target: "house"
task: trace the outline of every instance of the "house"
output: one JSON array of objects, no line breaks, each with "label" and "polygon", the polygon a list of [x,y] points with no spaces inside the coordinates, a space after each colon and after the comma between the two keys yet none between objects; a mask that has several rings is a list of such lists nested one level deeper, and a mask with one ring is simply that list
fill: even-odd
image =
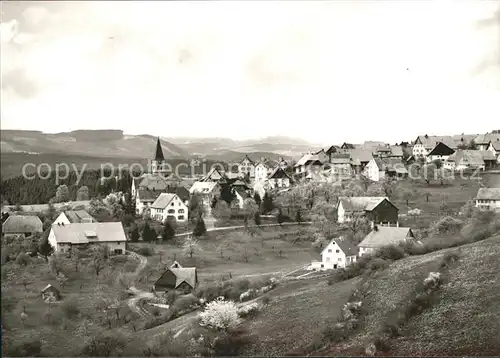
[{"label": "house", "polygon": [[331,269],[344,268],[355,262],[358,254],[358,247],[350,240],[344,237],[339,237],[331,240],[321,253],[322,258],[322,262],[312,262],[310,268],[314,270],[327,270]]},{"label": "house", "polygon": [[254,161],[250,159],[246,154],[243,160],[242,160],[238,166],[238,172],[243,176],[249,176],[250,178],[254,178],[255,174],[255,165]]},{"label": "house", "polygon": [[410,228],[398,227],[392,227],[374,226],[373,230],[358,244],[359,251],[359,255],[361,256],[373,253],[380,248],[392,245],[396,245],[400,243],[415,239],[415,236]]},{"label": "house", "polygon": [[96,222],[92,223],[72,223],[68,225],[63,223],[52,225],[49,235],[48,240],[54,249],[54,252],[60,252],[69,253],[75,249],[86,249],[93,245],[107,246],[110,252],[114,254],[123,254],[126,249],[126,243],[127,239],[121,222],[109,222],[101,223]]},{"label": "house", "polygon": [[[478,169],[480,170],[484,170],[486,165],[483,156],[485,155],[482,151],[476,150],[465,150],[459,149],[446,160],[444,164],[444,168],[450,170],[460,171],[465,170],[474,170]],[[491,152],[487,155],[490,156]]]},{"label": "house", "polygon": [[351,162],[351,157],[349,153],[338,153],[336,154],[334,153],[330,155],[329,168],[330,166],[329,174],[340,179],[347,179],[352,177],[353,173]]},{"label": "house", "polygon": [[388,153],[387,157],[392,158],[403,159],[404,155],[403,148],[401,145],[393,145],[395,146],[390,146],[390,153]]},{"label": "house", "polygon": [[323,149],[320,150],[312,154],[317,157],[318,160],[322,163],[327,163],[329,160],[329,156]]},{"label": "house", "polygon": [[496,167],[497,163],[497,156],[492,151],[486,150],[482,150],[480,151],[485,164],[485,169],[490,169]]},{"label": "house", "polygon": [[294,170],[295,174],[304,177],[306,177],[309,172],[312,171],[316,170],[322,166],[324,162],[321,162],[317,156],[311,153],[310,153],[303,155],[297,162],[294,167]]},{"label": "house", "polygon": [[223,174],[216,168],[211,168],[207,175],[200,180],[202,182],[212,181],[215,182],[225,183],[225,179]]},{"label": "house", "polygon": [[340,149],[355,149],[360,147],[360,146],[356,144],[348,143],[344,142],[341,146]]},{"label": "house", "polygon": [[387,176],[393,177],[404,178],[408,176],[408,172],[403,163],[400,159],[396,158],[374,158],[367,164],[364,170],[363,174],[369,179],[377,182],[383,179]]},{"label": "house", "polygon": [[136,212],[138,215],[142,215],[145,211],[150,209],[150,207],[160,195],[163,192],[154,190],[146,189],[148,188],[144,189],[140,188],[136,193]]},{"label": "house", "polygon": [[494,131],[494,132],[478,135],[474,138],[474,142],[477,150],[487,150],[489,146],[490,142],[500,142],[500,131]]},{"label": "house", "polygon": [[335,145],[332,145],[327,149],[325,153],[328,155],[330,161],[332,155],[338,153],[340,151],[340,147]]},{"label": "house", "polygon": [[259,161],[255,166],[254,172],[255,180],[256,181],[266,181],[269,173],[269,168],[264,161]]},{"label": "house", "polygon": [[395,226],[399,226],[398,217],[399,209],[386,197],[339,197],[336,207],[337,210],[338,222],[341,223],[352,221],[356,216],[365,216],[372,224],[372,226],[376,224],[380,225]]},{"label": "house", "polygon": [[438,160],[442,163],[444,163],[451,155],[455,153],[455,150],[449,147],[449,146],[442,142],[438,142],[434,148],[428,153],[426,159],[427,163],[430,163]]},{"label": "house", "polygon": [[137,192],[141,189],[145,189],[162,192],[167,190],[169,188],[181,186],[181,179],[172,174],[168,176],[157,174],[145,173],[138,178],[134,178],[132,181],[131,193],[133,198],[136,198]]},{"label": "house", "polygon": [[50,284],[48,284],[45,288],[41,290],[41,296],[43,300],[47,303],[50,303],[58,301],[61,299],[61,294],[59,289]]},{"label": "house", "polygon": [[349,154],[351,159],[351,163],[353,170],[357,172],[361,172],[372,159],[374,158],[371,150],[369,149],[357,148],[355,149],[351,149],[343,151],[344,153],[348,153]]},{"label": "house", "polygon": [[177,186],[173,187],[167,187],[166,192],[165,190],[166,193],[175,194],[178,196],[185,205],[188,205],[189,203],[190,194],[188,189],[187,189],[183,186]]},{"label": "house", "polygon": [[211,207],[214,200],[215,199],[219,200],[222,188],[218,182],[195,182],[189,191],[191,196],[196,194],[201,196],[202,203],[207,213],[211,213]]},{"label": "house", "polygon": [[188,293],[195,289],[198,283],[198,278],[197,271],[195,267],[182,267],[179,263],[175,262],[168,268],[167,268],[163,274],[156,281],[153,286],[153,291],[156,292],[180,291],[183,293]]},{"label": "house", "polygon": [[161,193],[155,201],[151,206],[151,218],[155,220],[159,221],[163,223],[168,219],[172,219],[179,222],[185,222],[188,218],[188,208],[185,203],[181,200],[177,194],[169,193]]},{"label": "house", "polygon": [[277,167],[278,165],[281,169],[286,170],[286,169],[288,166],[288,165],[287,161],[283,158],[281,157],[277,162]]},{"label": "house", "polygon": [[479,188],[476,198],[476,207],[482,209],[500,211],[500,188]]},{"label": "house", "polygon": [[2,235],[23,235],[27,237],[37,233],[43,233],[43,225],[39,217],[35,215],[10,215],[4,222],[2,226]]},{"label": "house", "polygon": [[500,164],[500,141],[494,141],[496,142],[491,141],[488,147],[488,151],[492,152],[495,155],[497,164]]},{"label": "house", "polygon": [[417,158],[425,158],[439,142],[446,144],[450,148],[456,150],[457,148],[457,144],[455,140],[454,140],[452,136],[431,136],[425,135],[423,136],[418,136],[414,143],[412,154],[414,156]]},{"label": "house", "polygon": [[274,169],[269,175],[268,179],[268,183],[270,188],[286,188],[290,187],[292,179],[291,178],[282,167],[276,166]]},{"label": "house", "polygon": [[55,220],[52,225],[56,225],[62,223],[66,224],[67,225],[71,223],[93,222],[97,222],[97,220],[84,210],[72,210],[74,211],[66,210],[68,211],[61,212],[57,218]]}]

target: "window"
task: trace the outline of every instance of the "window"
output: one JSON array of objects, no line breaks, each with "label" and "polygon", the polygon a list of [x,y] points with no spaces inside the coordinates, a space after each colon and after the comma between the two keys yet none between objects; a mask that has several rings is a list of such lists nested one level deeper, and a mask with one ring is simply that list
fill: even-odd
[{"label": "window", "polygon": [[327,257],[326,260],[328,262],[330,262],[330,257]]},{"label": "window", "polygon": [[173,202],[172,201],[171,206],[174,206],[175,203]]},{"label": "window", "polygon": [[178,212],[179,214],[183,214],[184,213],[184,209],[179,209]]},{"label": "window", "polygon": [[339,253],[341,251],[337,249],[336,252],[337,253]]},{"label": "window", "polygon": [[184,220],[184,215],[180,215],[179,217],[178,215],[178,220]]},{"label": "window", "polygon": [[331,253],[332,251],[332,249],[328,249],[328,253]]},{"label": "window", "polygon": [[173,209],[169,209],[168,211],[168,215],[169,214],[175,213],[175,210]]},{"label": "window", "polygon": [[341,256],[340,258],[339,256],[338,261],[341,262],[342,260]]}]

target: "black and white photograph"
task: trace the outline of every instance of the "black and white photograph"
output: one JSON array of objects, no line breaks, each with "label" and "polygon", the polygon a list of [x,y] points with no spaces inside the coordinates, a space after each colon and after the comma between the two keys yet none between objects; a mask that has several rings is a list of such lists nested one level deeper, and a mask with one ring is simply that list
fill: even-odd
[{"label": "black and white photograph", "polygon": [[2,0],[1,7],[0,189],[1,217],[1,334],[3,357],[278,357],[282,356],[491,357],[500,355],[500,0],[355,0],[41,1]]}]

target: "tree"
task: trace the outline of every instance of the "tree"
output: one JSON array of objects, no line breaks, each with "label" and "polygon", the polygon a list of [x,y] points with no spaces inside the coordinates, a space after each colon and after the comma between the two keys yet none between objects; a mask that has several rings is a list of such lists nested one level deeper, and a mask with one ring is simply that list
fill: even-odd
[{"label": "tree", "polygon": [[200,214],[196,220],[196,222],[195,227],[193,231],[193,235],[196,237],[200,237],[206,233],[207,231],[203,218]]},{"label": "tree", "polygon": [[261,224],[261,218],[259,212],[255,212],[254,217],[254,221],[257,226],[260,226]]},{"label": "tree", "polygon": [[67,186],[63,184],[64,185],[61,185],[57,188],[56,193],[55,200],[58,202],[66,202],[70,200],[69,191],[68,187]]},{"label": "tree", "polygon": [[166,220],[163,227],[162,239],[165,241],[173,239],[175,236],[175,230],[170,220]]},{"label": "tree", "polygon": [[230,186],[226,184],[221,187],[220,199],[225,201],[229,206],[234,199],[235,199],[235,195]]},{"label": "tree", "polygon": [[50,229],[51,228],[47,229],[42,238],[39,246],[38,251],[45,259],[47,263],[48,261],[48,256],[49,256],[54,252],[54,248],[53,248],[48,239]]},{"label": "tree", "polygon": [[295,221],[300,224],[303,220],[302,213],[300,208],[298,208],[296,212]]},{"label": "tree", "polygon": [[150,242],[156,240],[157,236],[155,230],[152,228],[151,227],[147,221],[146,221],[143,228],[142,233],[142,237],[143,241],[148,242]]},{"label": "tree", "polygon": [[97,277],[98,277],[100,273],[105,267],[105,263],[108,257],[107,246],[93,246],[90,251],[91,265],[91,267]]},{"label": "tree", "polygon": [[76,195],[76,200],[79,201],[89,200],[89,190],[87,186],[83,186],[79,188]]},{"label": "tree", "polygon": [[277,220],[278,224],[280,224],[281,225],[284,221],[285,219],[281,209],[280,208],[277,216]]},{"label": "tree", "polygon": [[426,197],[426,202],[429,202],[429,198],[431,195],[431,193],[427,191],[422,194]]},{"label": "tree", "polygon": [[248,198],[247,200],[246,198],[243,204],[243,213],[245,217],[245,223],[247,222],[249,218],[253,217],[254,215],[258,210],[258,208],[255,203],[253,199]]},{"label": "tree", "polygon": [[405,200],[407,206],[409,206],[409,201],[414,197],[415,193],[413,190],[406,188],[401,192],[401,196],[403,200]]},{"label": "tree", "polygon": [[226,201],[222,200],[220,200],[216,205],[213,211],[212,212],[214,217],[222,221],[226,221],[230,219],[231,215],[231,210],[228,205]]},{"label": "tree", "polygon": [[354,215],[352,219],[343,223],[344,229],[349,230],[351,238],[357,243],[361,242],[362,237],[366,235],[370,231],[371,227],[370,222],[362,215]]},{"label": "tree", "polygon": [[239,325],[241,321],[238,314],[238,309],[235,303],[231,301],[227,301],[222,297],[208,303],[204,311],[199,314],[201,325],[220,331],[226,331]]},{"label": "tree", "polygon": [[259,194],[257,193],[255,193],[254,196],[254,200],[257,206],[260,207],[262,202],[262,200]]},{"label": "tree", "polygon": [[131,242],[138,242],[140,237],[140,235],[138,227],[135,225],[132,230],[130,234],[130,238]]},{"label": "tree", "polygon": [[201,251],[201,247],[199,246],[198,241],[190,236],[188,237],[187,237],[183,245],[183,250],[184,254],[189,255],[191,259],[192,258],[194,253],[197,252]]},{"label": "tree", "polygon": [[270,212],[274,209],[274,205],[272,196],[267,192],[265,192],[262,202],[262,213],[265,214]]}]

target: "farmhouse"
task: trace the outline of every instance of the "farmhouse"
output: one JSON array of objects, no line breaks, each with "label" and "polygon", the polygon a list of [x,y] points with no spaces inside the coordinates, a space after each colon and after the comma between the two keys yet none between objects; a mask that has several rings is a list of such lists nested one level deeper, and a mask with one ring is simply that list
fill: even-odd
[{"label": "farmhouse", "polygon": [[225,183],[225,179],[223,174],[216,168],[212,168],[205,177],[204,177],[199,181],[202,182],[214,182]]},{"label": "farmhouse", "polygon": [[488,150],[494,154],[496,158],[496,163],[499,164],[500,164],[500,141],[491,141],[488,147]]},{"label": "farmhouse", "polygon": [[190,189],[190,195],[200,195],[201,199],[202,199],[202,203],[208,213],[211,213],[211,208],[212,202],[220,197],[221,191],[222,189],[220,184],[216,182],[195,182]]},{"label": "farmhouse", "polygon": [[371,232],[358,244],[359,250],[359,255],[361,256],[374,253],[377,250],[383,247],[392,245],[396,245],[400,243],[408,240],[412,240],[415,238],[413,233],[410,228],[397,227],[385,227],[375,226]]},{"label": "farmhouse", "polygon": [[341,179],[346,178],[351,178],[353,173],[351,163],[351,158],[349,153],[341,153],[337,154],[331,154],[330,157],[329,168],[330,166],[330,175],[335,176]]},{"label": "farmhouse", "polygon": [[500,131],[492,131],[494,132],[479,135],[474,138],[474,142],[478,150],[487,150],[490,143],[491,142],[499,142],[500,140]]},{"label": "farmhouse", "polygon": [[282,167],[276,166],[274,169],[269,175],[268,182],[270,188],[288,188],[291,184],[291,178]]},{"label": "farmhouse", "polygon": [[267,179],[269,171],[269,167],[268,166],[264,161],[259,161],[255,166],[255,181],[264,181]]},{"label": "farmhouse", "polygon": [[373,181],[379,181],[387,176],[394,177],[403,178],[407,176],[408,172],[403,163],[400,159],[394,158],[374,158],[367,164],[364,170],[364,175],[369,179]]},{"label": "farmhouse", "polygon": [[322,258],[322,262],[312,262],[310,268],[314,270],[326,270],[331,269],[344,268],[352,263],[356,261],[358,250],[357,246],[350,240],[344,237],[339,237],[331,240],[321,253]]},{"label": "farmhouse", "polygon": [[255,165],[254,161],[250,159],[246,154],[243,160],[242,160],[238,166],[238,172],[243,176],[247,176],[250,178],[254,178],[255,174]]},{"label": "farmhouse", "polygon": [[500,210],[500,188],[479,188],[476,198],[476,207],[481,209],[490,210],[496,210],[496,211]]},{"label": "farmhouse", "polygon": [[149,210],[150,206],[154,203],[161,193],[161,191],[152,190],[148,189],[142,189],[142,188],[137,191],[136,200],[136,213],[139,215],[143,214],[145,210]]},{"label": "farmhouse", "polygon": [[300,175],[305,177],[308,174],[312,171],[313,171],[322,166],[323,162],[321,162],[318,156],[310,153],[302,156],[297,162],[294,167],[295,174]]},{"label": "farmhouse", "polygon": [[63,223],[52,225],[48,240],[54,249],[54,252],[63,252],[67,253],[74,249],[86,249],[93,245],[108,246],[110,253],[119,254],[123,254],[126,249],[126,237],[121,222],[96,223],[72,223],[68,225]]},{"label": "farmhouse", "polygon": [[151,206],[151,217],[155,220],[162,222],[166,221],[168,219],[173,219],[174,221],[185,222],[188,218],[188,208],[185,204],[176,194],[168,193],[161,193],[155,201]]},{"label": "farmhouse", "polygon": [[43,230],[43,225],[41,221],[38,216],[32,215],[10,215],[5,221],[2,226],[2,235],[23,235],[27,237],[36,233],[41,233]]},{"label": "farmhouse", "polygon": [[484,160],[482,151],[476,150],[463,150],[459,149],[452,155],[448,158],[444,164],[444,168],[450,170],[458,171],[467,170],[474,170],[478,169],[480,170],[484,170],[486,165]]},{"label": "farmhouse", "polygon": [[84,210],[72,210],[74,211],[66,210],[68,211],[61,212],[54,222],[52,223],[54,224],[58,224],[63,223],[67,225],[72,223],[97,222],[97,220]]},{"label": "farmhouse", "polygon": [[166,292],[174,290],[179,291],[186,293],[190,292],[196,288],[198,281],[197,269],[194,267],[187,267],[189,268],[182,267],[179,263],[175,262],[157,279],[153,286],[153,291],[157,292],[162,291]]},{"label": "farmhouse", "polygon": [[449,146],[442,142],[438,142],[434,148],[429,152],[426,159],[428,163],[433,162],[437,160],[444,162],[454,153],[455,153],[455,150],[449,147]]},{"label": "farmhouse", "polygon": [[336,207],[337,209],[339,223],[348,222],[359,216],[365,216],[373,225],[378,224],[378,225],[397,226],[399,225],[398,218],[398,208],[386,197],[339,197]]}]

